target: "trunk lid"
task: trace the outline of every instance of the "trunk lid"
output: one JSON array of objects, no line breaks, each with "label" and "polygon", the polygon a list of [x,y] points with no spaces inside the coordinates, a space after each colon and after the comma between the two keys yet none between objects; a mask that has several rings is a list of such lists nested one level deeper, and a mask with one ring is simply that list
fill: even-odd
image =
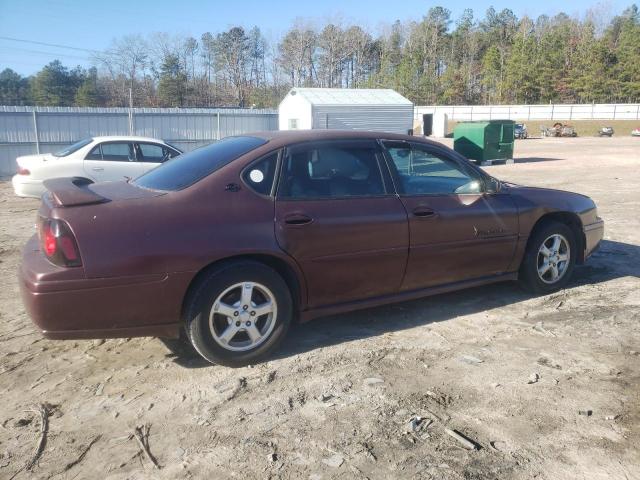
[{"label": "trunk lid", "polygon": [[165,192],[154,191],[140,188],[127,182],[118,181],[114,182],[92,183],[86,179],[78,177],[72,177],[68,178],[59,178],[47,180],[44,183],[45,188],[49,191],[47,195],[50,199],[53,207],[71,207],[104,203],[114,201],[119,201],[143,198],[147,198],[159,196],[165,194]]},{"label": "trunk lid", "polygon": [[16,162],[18,166],[25,169],[30,170],[34,169],[48,162],[57,160],[57,157],[50,153],[46,154],[41,154],[29,155],[21,156],[16,158]]}]

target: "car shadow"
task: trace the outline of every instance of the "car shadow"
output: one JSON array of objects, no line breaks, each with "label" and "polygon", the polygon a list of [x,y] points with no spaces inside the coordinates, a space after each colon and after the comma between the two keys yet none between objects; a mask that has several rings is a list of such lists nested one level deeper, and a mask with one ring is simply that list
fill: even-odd
[{"label": "car shadow", "polygon": [[[279,350],[272,355],[269,360],[280,359],[346,342],[379,336],[392,331],[398,331],[454,319],[460,316],[468,315],[517,303],[533,298],[535,296],[525,292],[514,282],[503,282],[425,298],[316,319],[308,323],[293,325]],[[564,290],[569,290],[584,285],[601,283],[627,276],[640,277],[640,246],[613,241],[603,240],[599,250],[593,254],[586,264],[577,266],[570,282]],[[211,365],[192,352],[188,355],[175,357],[174,362],[186,368],[198,368]]]},{"label": "car shadow", "polygon": [[565,160],[560,158],[544,157],[517,157],[515,158],[514,159],[514,163],[518,164],[525,163],[534,163],[552,161],[556,161]]}]

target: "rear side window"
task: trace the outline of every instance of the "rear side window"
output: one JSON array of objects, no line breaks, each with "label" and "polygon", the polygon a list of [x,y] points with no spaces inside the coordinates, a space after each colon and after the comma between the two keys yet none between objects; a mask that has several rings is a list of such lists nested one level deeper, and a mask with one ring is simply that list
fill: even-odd
[{"label": "rear side window", "polygon": [[271,193],[274,181],[278,155],[278,153],[276,152],[256,162],[243,172],[243,179],[251,189],[262,195],[270,195]]},{"label": "rear side window", "polygon": [[381,173],[375,149],[363,147],[346,147],[324,147],[299,150],[290,154],[284,162],[283,183],[279,196],[287,198],[332,198],[374,196],[385,194]]},{"label": "rear side window", "polygon": [[100,144],[93,149],[91,151],[85,158],[87,160],[94,160],[117,161],[125,162],[134,161],[133,147],[132,144],[125,142],[113,142],[109,143],[104,143]]},{"label": "rear side window", "polygon": [[174,158],[136,179],[133,183],[141,187],[156,190],[171,191],[183,189],[193,184],[226,165],[237,158],[267,143],[264,139],[247,136],[228,137],[220,141]]},{"label": "rear side window", "polygon": [[101,145],[102,154],[103,160],[114,161],[121,161],[125,162],[134,160],[132,144],[128,143],[116,142],[114,143],[105,143]]}]

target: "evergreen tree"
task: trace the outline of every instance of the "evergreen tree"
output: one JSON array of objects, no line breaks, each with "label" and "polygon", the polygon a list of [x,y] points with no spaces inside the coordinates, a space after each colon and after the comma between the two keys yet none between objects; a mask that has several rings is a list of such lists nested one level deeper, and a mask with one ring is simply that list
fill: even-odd
[{"label": "evergreen tree", "polygon": [[160,76],[158,86],[158,96],[163,106],[178,107],[183,106],[186,94],[187,76],[178,56],[173,54],[167,54],[160,68]]},{"label": "evergreen tree", "polygon": [[103,99],[98,84],[98,78],[97,69],[93,66],[87,73],[82,83],[78,89],[75,96],[75,105],[80,106],[95,107],[103,105]]},{"label": "evergreen tree", "polygon": [[73,70],[69,71],[59,60],[55,60],[47,65],[39,72],[33,78],[31,82],[31,95],[33,100],[36,105],[54,106],[70,106],[74,105],[76,92],[83,80],[84,80],[82,71],[79,67]]},{"label": "evergreen tree", "polygon": [[130,35],[115,40],[109,49],[94,56],[98,70],[68,69],[58,61],[52,62],[28,80],[8,69],[0,73],[0,103],[7,104],[118,106],[128,105],[130,88],[137,106],[244,106],[275,107],[290,87],[394,88],[417,104],[628,102],[640,102],[640,10],[633,4],[606,23],[592,14],[579,18],[560,13],[552,17],[519,18],[510,10],[489,8],[481,18],[475,18],[472,9],[467,9],[455,20],[444,6],[433,6],[411,21],[391,23],[377,36],[354,24],[315,24],[299,20],[274,43],[267,42],[258,26],[247,30],[236,25],[223,32],[204,34],[198,38],[157,33],[148,36]]},{"label": "evergreen tree", "polygon": [[29,87],[28,80],[11,69],[8,68],[0,72],[0,105],[27,105],[30,103],[29,92]]}]

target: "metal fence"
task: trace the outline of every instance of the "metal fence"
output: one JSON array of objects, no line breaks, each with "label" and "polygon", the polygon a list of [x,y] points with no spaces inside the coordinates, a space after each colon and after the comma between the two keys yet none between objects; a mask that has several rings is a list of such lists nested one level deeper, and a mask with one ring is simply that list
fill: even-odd
[{"label": "metal fence", "polygon": [[193,149],[224,137],[254,131],[278,130],[278,115],[276,110],[256,109],[184,109],[162,108],[87,108],[65,107],[22,107],[0,106],[0,175],[12,175],[16,170],[15,158],[22,155],[52,152],[87,137],[106,135],[135,135],[162,139],[186,151]]},{"label": "metal fence", "polygon": [[640,104],[548,104],[546,105],[481,105],[467,106],[463,105],[457,106],[416,106],[414,110],[414,121],[422,122],[422,114],[446,113],[449,121],[466,121],[500,119],[525,120],[640,120]]}]

